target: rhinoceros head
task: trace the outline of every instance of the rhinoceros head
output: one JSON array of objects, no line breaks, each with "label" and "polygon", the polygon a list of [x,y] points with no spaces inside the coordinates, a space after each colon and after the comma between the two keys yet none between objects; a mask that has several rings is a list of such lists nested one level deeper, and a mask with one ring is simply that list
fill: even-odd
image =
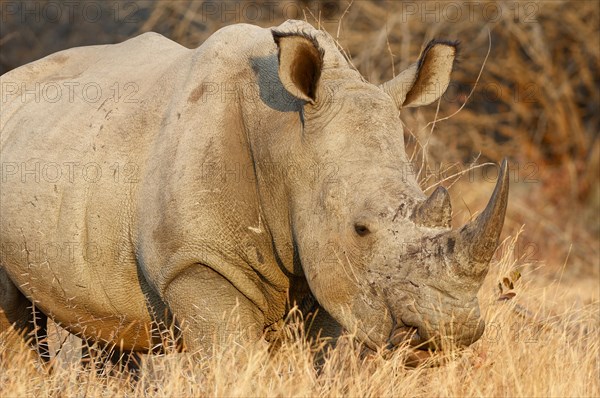
[{"label": "rhinoceros head", "polygon": [[321,174],[309,167],[289,182],[291,228],[303,271],[313,294],[322,306],[347,329],[356,330],[358,337],[371,347],[394,345],[407,340],[414,344],[440,344],[441,340],[458,345],[469,345],[481,336],[484,326],[480,314],[477,295],[498,242],[503,223],[508,194],[507,165],[503,162],[497,184],[487,207],[474,221],[457,230],[451,230],[451,204],[448,192],[440,186],[428,198],[419,187],[405,152],[402,125],[398,113],[402,108],[429,104],[439,98],[448,86],[456,52],[456,44],[432,41],[426,48],[417,62],[392,80],[378,87],[365,81],[344,60],[334,46],[323,48],[316,39],[305,34],[281,34],[274,32],[279,51],[279,78],[288,92],[305,101],[301,111],[302,136],[291,143],[293,160],[301,164],[321,165]]}]

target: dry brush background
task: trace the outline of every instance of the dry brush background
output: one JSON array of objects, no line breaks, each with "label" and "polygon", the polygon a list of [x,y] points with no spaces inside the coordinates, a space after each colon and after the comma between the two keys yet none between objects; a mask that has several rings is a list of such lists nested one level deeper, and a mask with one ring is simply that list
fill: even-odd
[{"label": "dry brush background", "polygon": [[[190,1],[91,2],[2,1],[0,33],[0,74],[51,53],[72,46],[118,42],[146,31],[156,31],[188,47],[197,47],[215,30],[230,23],[245,22],[267,27],[276,25],[288,18],[305,19],[334,36],[358,70],[373,84],[385,81],[414,61],[425,42],[435,37],[461,41],[460,60],[453,74],[453,83],[438,107],[403,111],[407,144],[425,189],[439,183],[451,188],[455,225],[461,225],[486,203],[494,183],[496,167],[486,165],[461,174],[473,165],[499,161],[506,156],[511,162],[511,194],[502,243],[481,293],[482,308],[489,326],[482,340],[465,351],[445,354],[445,366],[404,369],[401,350],[391,358],[363,357],[350,339],[333,352],[319,374],[312,368],[313,349],[300,342],[287,342],[276,352],[233,345],[199,364],[177,355],[150,358],[137,381],[119,371],[106,378],[68,363],[48,376],[29,361],[23,348],[8,347],[0,338],[0,396],[126,395],[311,396],[455,396],[459,395],[530,396],[599,396],[600,200],[600,5],[594,1],[428,1],[302,1]],[[503,293],[512,282],[515,297],[500,301],[499,285],[505,277]]]}]

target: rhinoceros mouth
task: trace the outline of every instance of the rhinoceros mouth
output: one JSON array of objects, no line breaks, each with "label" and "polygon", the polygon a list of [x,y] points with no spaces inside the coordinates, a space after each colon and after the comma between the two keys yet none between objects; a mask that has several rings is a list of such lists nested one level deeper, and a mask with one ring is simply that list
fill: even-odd
[{"label": "rhinoceros mouth", "polygon": [[430,340],[424,338],[420,335],[417,327],[402,325],[393,329],[388,340],[388,347],[392,349],[399,346],[407,345],[414,349],[429,351],[435,350],[434,346],[430,344]]}]

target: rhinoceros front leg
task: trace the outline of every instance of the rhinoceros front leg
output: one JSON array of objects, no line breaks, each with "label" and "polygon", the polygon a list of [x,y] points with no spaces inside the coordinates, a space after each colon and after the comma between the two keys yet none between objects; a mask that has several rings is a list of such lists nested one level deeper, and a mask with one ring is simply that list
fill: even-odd
[{"label": "rhinoceros front leg", "polygon": [[189,268],[173,280],[167,287],[164,293],[164,298],[170,309],[177,323],[182,330],[183,344],[187,352],[202,352],[207,354],[211,352],[215,343],[219,345],[231,343],[233,341],[258,341],[262,335],[264,323],[264,317],[260,310],[227,280],[218,273],[205,266],[199,265]]},{"label": "rhinoceros front leg", "polygon": [[9,348],[14,345],[24,341],[33,344],[42,359],[48,360],[49,358],[46,336],[47,316],[37,309],[34,309],[31,302],[22,294],[10,279],[2,267],[0,267],[0,334],[5,339],[9,339],[5,342]]}]

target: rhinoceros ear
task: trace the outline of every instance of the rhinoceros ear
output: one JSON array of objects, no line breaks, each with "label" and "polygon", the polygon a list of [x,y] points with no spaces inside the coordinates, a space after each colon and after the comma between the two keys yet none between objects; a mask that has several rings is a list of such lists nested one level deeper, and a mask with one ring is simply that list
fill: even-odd
[{"label": "rhinoceros ear", "polygon": [[415,107],[429,104],[441,97],[446,90],[450,82],[450,76],[456,56],[458,43],[432,40],[426,47],[422,53],[417,63],[412,65],[393,79],[379,86],[394,99],[399,109],[405,107]]},{"label": "rhinoceros ear", "polygon": [[314,105],[317,95],[317,88],[323,64],[323,51],[320,47],[315,39],[309,36],[297,33],[285,33],[273,31],[274,40],[278,47],[279,75],[281,81],[286,90],[294,96],[310,103]]}]

